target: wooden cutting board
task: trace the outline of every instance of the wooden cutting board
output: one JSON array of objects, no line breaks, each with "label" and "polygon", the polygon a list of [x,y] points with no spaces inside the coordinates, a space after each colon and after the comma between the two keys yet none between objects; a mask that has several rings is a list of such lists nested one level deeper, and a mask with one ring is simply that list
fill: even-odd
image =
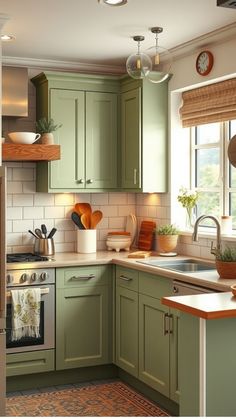
[{"label": "wooden cutting board", "polygon": [[139,235],[138,244],[138,249],[147,251],[151,250],[154,236],[154,230],[156,227],[156,223],[153,221],[142,221],[141,223]]}]

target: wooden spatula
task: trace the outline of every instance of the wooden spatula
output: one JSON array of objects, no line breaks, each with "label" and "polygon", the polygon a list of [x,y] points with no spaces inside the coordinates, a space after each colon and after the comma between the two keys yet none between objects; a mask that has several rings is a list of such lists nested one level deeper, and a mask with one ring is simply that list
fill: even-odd
[{"label": "wooden spatula", "polygon": [[90,212],[86,212],[82,214],[81,217],[81,222],[83,225],[85,229],[90,229],[91,227],[90,228],[91,222],[91,214]]},{"label": "wooden spatula", "polygon": [[75,211],[80,215],[81,215],[87,212],[90,213],[92,212],[91,205],[88,203],[76,203],[75,206]]},{"label": "wooden spatula", "polygon": [[101,220],[103,216],[103,213],[99,210],[94,211],[91,215],[91,229],[95,229],[97,225]]}]

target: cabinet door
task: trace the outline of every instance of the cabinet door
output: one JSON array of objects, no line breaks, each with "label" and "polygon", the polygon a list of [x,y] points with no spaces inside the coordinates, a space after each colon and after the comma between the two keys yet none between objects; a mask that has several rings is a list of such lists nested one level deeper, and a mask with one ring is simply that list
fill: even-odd
[{"label": "cabinet door", "polygon": [[127,188],[137,189],[141,188],[141,115],[141,88],[137,88],[122,94],[121,101],[121,173],[121,188]]},{"label": "cabinet door", "polygon": [[136,377],[138,376],[138,293],[122,287],[117,287],[116,290],[116,364],[121,368]]},{"label": "cabinet door", "polygon": [[139,296],[139,379],[166,396],[169,397],[169,334],[165,332],[165,309],[160,300],[141,294]]},{"label": "cabinet door", "polygon": [[50,115],[54,120],[56,124],[61,123],[63,126],[54,133],[54,139],[56,144],[60,144],[61,148],[61,159],[50,163],[50,189],[72,189],[84,187],[85,173],[84,157],[85,149],[84,143],[85,139],[84,116],[85,118],[84,105],[85,96],[84,92],[70,90],[56,89],[50,89]]},{"label": "cabinet door", "polygon": [[174,401],[178,403],[180,402],[179,378],[179,341],[180,319],[180,312],[177,310],[171,309],[170,314],[172,322],[172,332],[170,335],[170,398]]},{"label": "cabinet door", "polygon": [[112,316],[109,309],[108,286],[97,286],[93,287],[85,287],[57,289],[57,315],[56,338],[56,370],[90,366],[109,363],[111,362],[111,357],[109,339],[111,339],[109,328],[109,318]]},{"label": "cabinet door", "polygon": [[117,94],[111,93],[87,92],[86,95],[86,188],[94,189],[95,188],[117,188]]}]

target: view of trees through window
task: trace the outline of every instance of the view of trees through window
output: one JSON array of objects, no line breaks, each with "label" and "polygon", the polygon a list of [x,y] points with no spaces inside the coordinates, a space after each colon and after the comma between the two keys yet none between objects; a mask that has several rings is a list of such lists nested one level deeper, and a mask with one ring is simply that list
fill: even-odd
[{"label": "view of trees through window", "polygon": [[[192,174],[191,178],[192,188],[200,191],[200,197],[197,206],[197,216],[204,215],[215,215],[218,219],[222,215],[232,215],[233,226],[236,230],[236,169],[229,162],[227,155],[228,144],[230,140],[236,133],[236,121],[225,122],[206,124],[194,127],[191,131],[191,137],[192,151],[191,160]],[[203,225],[213,226],[210,220]]]}]

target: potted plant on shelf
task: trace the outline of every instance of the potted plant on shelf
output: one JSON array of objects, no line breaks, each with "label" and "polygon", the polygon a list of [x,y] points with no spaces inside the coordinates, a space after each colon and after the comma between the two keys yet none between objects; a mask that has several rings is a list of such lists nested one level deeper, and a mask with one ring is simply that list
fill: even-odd
[{"label": "potted plant on shelf", "polygon": [[48,119],[44,117],[43,117],[36,122],[36,129],[41,135],[41,143],[46,145],[50,145],[55,143],[54,142],[53,132],[60,128],[63,125],[61,124],[56,125],[53,120],[52,118]]},{"label": "potted plant on shelf", "polygon": [[188,190],[188,189],[183,187],[179,190],[179,194],[177,197],[178,202],[180,202],[183,207],[186,208],[187,214],[187,223],[186,227],[191,230],[194,224],[193,215],[193,211],[199,198],[199,192],[195,191]]},{"label": "potted plant on shelf", "polygon": [[227,247],[223,250],[221,250],[217,251],[216,256],[216,269],[221,279],[236,279],[236,248],[231,248]]},{"label": "potted plant on shelf", "polygon": [[162,255],[168,256],[169,255],[174,255],[178,254],[176,252],[172,253],[175,248],[176,248],[178,240],[179,231],[177,227],[172,224],[167,224],[157,228],[155,231],[156,233],[157,244],[157,248],[158,252]]}]

